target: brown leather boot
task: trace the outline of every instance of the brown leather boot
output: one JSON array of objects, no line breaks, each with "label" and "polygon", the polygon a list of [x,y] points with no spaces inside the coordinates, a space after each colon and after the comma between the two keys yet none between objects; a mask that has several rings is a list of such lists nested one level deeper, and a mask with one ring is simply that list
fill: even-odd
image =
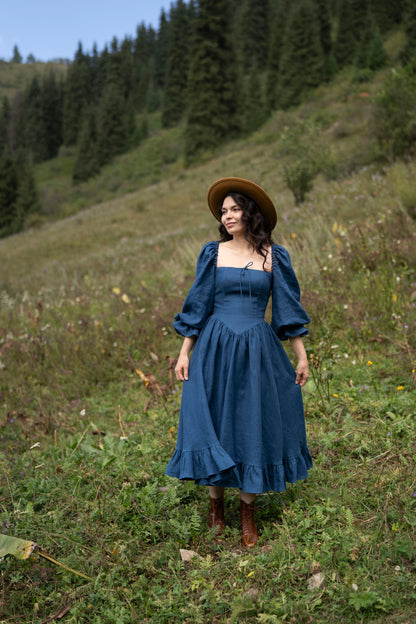
[{"label": "brown leather boot", "polygon": [[244,546],[249,548],[254,547],[258,540],[258,534],[256,526],[254,520],[254,502],[247,504],[240,498],[240,511],[242,534],[242,542]]},{"label": "brown leather boot", "polygon": [[217,532],[219,533],[225,528],[224,513],[224,497],[216,498],[210,497],[210,510],[208,523],[210,528],[218,527]]}]

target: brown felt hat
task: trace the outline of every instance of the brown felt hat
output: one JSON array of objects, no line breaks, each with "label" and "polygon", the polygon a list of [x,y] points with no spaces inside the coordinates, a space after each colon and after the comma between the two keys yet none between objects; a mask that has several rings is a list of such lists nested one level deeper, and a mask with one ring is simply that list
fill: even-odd
[{"label": "brown felt hat", "polygon": [[236,192],[246,195],[256,203],[263,215],[272,230],[275,227],[277,220],[276,210],[272,201],[266,192],[258,185],[248,180],[234,177],[227,178],[223,178],[213,183],[209,189],[208,194],[208,204],[211,211],[217,220],[221,222],[221,215],[220,211],[223,199],[230,193]]}]

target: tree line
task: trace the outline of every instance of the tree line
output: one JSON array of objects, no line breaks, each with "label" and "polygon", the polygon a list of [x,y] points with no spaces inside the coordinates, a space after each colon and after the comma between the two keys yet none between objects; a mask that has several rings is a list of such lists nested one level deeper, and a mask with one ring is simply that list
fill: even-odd
[{"label": "tree line", "polygon": [[[134,36],[118,41],[116,37],[100,52],[94,47],[90,53],[84,51],[80,43],[64,78],[51,71],[42,77],[35,76],[30,84],[11,101],[4,99],[0,111],[0,176],[3,168],[24,166],[26,175],[30,175],[31,166],[56,156],[62,145],[72,147],[76,153],[72,176],[75,184],[92,177],[115,156],[137,146],[147,133],[146,115],[159,111],[162,125],[167,128],[183,122],[185,134],[185,159],[188,164],[223,141],[256,130],[276,109],[286,109],[300,103],[311,89],[331,79],[336,72],[350,64],[363,72],[373,71],[385,64],[386,56],[382,38],[385,33],[400,24],[406,29],[407,39],[405,54],[414,56],[416,36],[416,12],[412,0],[298,0],[175,0],[167,13],[162,9],[157,30],[141,22]],[[2,191],[0,187],[0,233],[10,227],[10,217],[4,218]]]}]

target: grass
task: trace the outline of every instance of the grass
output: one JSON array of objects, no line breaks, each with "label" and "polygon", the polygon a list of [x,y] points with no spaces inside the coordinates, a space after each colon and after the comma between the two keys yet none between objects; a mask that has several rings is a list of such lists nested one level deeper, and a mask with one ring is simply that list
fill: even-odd
[{"label": "grass", "polygon": [[[134,191],[133,166],[124,156],[106,174],[132,186],[103,194],[106,200],[76,214],[76,201],[66,207],[72,216],[0,241],[0,403],[1,532],[33,540],[54,557],[93,579],[91,583],[34,557],[24,563],[5,557],[0,566],[0,622],[41,624],[54,618],[70,623],[273,623],[410,623],[414,620],[416,551],[415,536],[416,479],[414,458],[416,357],[414,324],[416,305],[416,252],[412,186],[416,163],[387,166],[355,163],[366,132],[367,105],[357,92],[341,102],[346,83],[339,82],[296,112],[313,120],[325,108],[325,137],[340,165],[347,155],[354,166],[334,178],[318,177],[306,203],[297,207],[282,182],[283,164],[279,154],[279,129],[294,113],[279,114],[252,137],[229,145],[205,163],[183,171],[178,158],[151,180],[152,170],[159,167],[160,146],[178,138],[161,134],[148,148],[143,187]],[[227,527],[223,541],[216,545],[206,525],[208,503],[205,489],[171,480],[163,474],[175,445],[181,389],[172,377],[172,363],[180,344],[170,325],[193,279],[195,258],[204,241],[216,238],[216,226],[205,205],[205,191],[215,178],[225,175],[251,177],[266,187],[278,204],[278,241],[289,249],[302,286],[304,304],[313,320],[307,346],[312,375],[304,393],[308,437],[315,464],[309,479],[280,494],[270,493],[257,498],[260,545],[251,552],[240,547],[237,493],[227,492]],[[319,573],[325,578],[321,585],[310,590],[308,580]],[[190,562],[181,561],[180,548],[198,553]],[[348,131],[334,134],[334,123],[344,124]],[[95,180],[87,190],[94,197]]]}]

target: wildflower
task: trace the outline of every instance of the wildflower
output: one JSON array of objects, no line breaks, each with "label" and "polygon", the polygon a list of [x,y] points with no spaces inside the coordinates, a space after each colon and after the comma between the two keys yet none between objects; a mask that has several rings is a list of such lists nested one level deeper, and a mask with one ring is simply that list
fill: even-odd
[{"label": "wildflower", "polygon": [[117,295],[120,295],[121,292],[120,288],[116,287],[115,286],[112,290],[113,293]]},{"label": "wildflower", "polygon": [[399,391],[404,389],[404,386],[401,385],[397,387],[398,392]]},{"label": "wildflower", "polygon": [[374,363],[372,361],[368,360],[367,362],[367,366],[370,366]]},{"label": "wildflower", "polygon": [[127,304],[130,303],[130,299],[128,295],[127,294],[123,294],[121,298],[123,302]]},{"label": "wildflower", "polygon": [[337,399],[338,395],[339,394],[334,393],[333,396],[334,397],[336,397]]},{"label": "wildflower", "polygon": [[80,416],[84,417],[86,414],[86,410],[84,409],[83,408],[80,412]]},{"label": "wildflower", "polygon": [[392,296],[392,301],[394,304],[397,300],[397,294],[393,293]]}]

